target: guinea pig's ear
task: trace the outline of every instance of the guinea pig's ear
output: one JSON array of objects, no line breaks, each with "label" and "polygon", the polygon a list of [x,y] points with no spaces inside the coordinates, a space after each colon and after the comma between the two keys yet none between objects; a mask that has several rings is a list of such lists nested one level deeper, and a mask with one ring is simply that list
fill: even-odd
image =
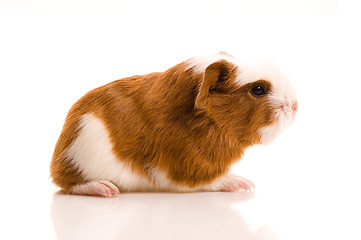
[{"label": "guinea pig's ear", "polygon": [[195,103],[195,108],[201,110],[206,109],[207,101],[210,89],[215,88],[217,82],[225,81],[229,78],[229,74],[234,65],[227,61],[223,59],[213,63],[207,67],[203,75],[203,78],[196,98]]}]

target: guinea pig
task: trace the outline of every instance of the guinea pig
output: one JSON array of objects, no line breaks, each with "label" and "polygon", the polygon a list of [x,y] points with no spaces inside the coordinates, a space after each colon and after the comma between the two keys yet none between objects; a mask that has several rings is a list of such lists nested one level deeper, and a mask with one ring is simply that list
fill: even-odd
[{"label": "guinea pig", "polygon": [[134,76],[117,80],[88,92],[71,107],[59,138],[56,144],[50,167],[51,176],[54,183],[67,193],[112,197],[122,192],[149,191],[190,192],[203,191],[253,191],[254,187],[252,182],[242,177],[230,174],[230,168],[236,161],[240,160],[246,148],[255,144],[267,144],[294,121],[298,105],[295,92],[289,80],[276,66],[269,62],[253,64],[246,64],[223,52],[222,52],[212,56],[191,58],[172,67],[166,71]]}]

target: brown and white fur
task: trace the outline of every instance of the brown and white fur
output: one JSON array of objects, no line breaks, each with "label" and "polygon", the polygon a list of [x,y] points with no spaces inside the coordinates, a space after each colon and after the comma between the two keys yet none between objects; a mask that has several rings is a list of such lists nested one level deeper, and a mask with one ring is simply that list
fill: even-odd
[{"label": "brown and white fur", "polygon": [[[212,56],[191,58],[163,72],[158,72],[121,79],[95,89],[86,94],[72,106],[67,116],[63,129],[56,145],[51,164],[51,175],[54,183],[68,193],[112,197],[120,192],[143,191],[167,191],[182,192],[205,191],[251,191],[254,187],[252,182],[244,178],[229,174],[230,166],[241,158],[246,148],[253,145],[272,141],[279,132],[292,123],[297,109],[296,95],[288,79],[272,63],[250,64],[242,63],[226,53],[220,53]],[[265,90],[265,94],[260,96],[254,95],[252,91],[255,86],[260,86]]]}]

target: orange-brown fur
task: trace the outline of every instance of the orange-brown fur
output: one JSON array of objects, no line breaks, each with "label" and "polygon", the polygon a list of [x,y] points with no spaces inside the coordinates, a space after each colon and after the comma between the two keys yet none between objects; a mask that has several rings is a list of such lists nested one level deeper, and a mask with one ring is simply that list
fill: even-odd
[{"label": "orange-brown fur", "polygon": [[[224,60],[220,60],[208,67],[204,75],[196,73],[186,67],[186,63],[179,64],[164,72],[131,77],[118,80],[90,91],[73,105],[69,112],[64,126],[55,148],[51,164],[51,173],[54,183],[66,191],[76,184],[83,183],[87,181],[85,176],[73,165],[72,159],[66,159],[66,151],[77,136],[79,120],[82,115],[92,113],[103,122],[109,134],[113,147],[113,152],[120,161],[128,161],[135,172],[147,176],[149,168],[154,168],[167,173],[168,178],[175,183],[189,187],[193,187],[209,183],[228,171],[232,163],[240,159],[245,149],[249,146],[260,142],[260,137],[257,133],[258,129],[272,123],[272,109],[267,102],[267,98],[256,98],[249,93],[250,84],[240,87],[235,81],[236,66]],[[266,87],[271,88],[270,82],[262,81]]]}]

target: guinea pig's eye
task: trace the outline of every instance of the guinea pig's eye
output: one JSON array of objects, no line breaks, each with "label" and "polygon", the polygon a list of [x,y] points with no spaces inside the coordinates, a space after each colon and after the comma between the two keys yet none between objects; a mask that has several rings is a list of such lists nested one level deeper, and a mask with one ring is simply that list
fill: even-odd
[{"label": "guinea pig's eye", "polygon": [[264,87],[261,85],[257,85],[252,87],[251,86],[250,92],[251,90],[252,95],[256,97],[260,97],[266,94],[267,92],[265,88],[266,87]]}]

